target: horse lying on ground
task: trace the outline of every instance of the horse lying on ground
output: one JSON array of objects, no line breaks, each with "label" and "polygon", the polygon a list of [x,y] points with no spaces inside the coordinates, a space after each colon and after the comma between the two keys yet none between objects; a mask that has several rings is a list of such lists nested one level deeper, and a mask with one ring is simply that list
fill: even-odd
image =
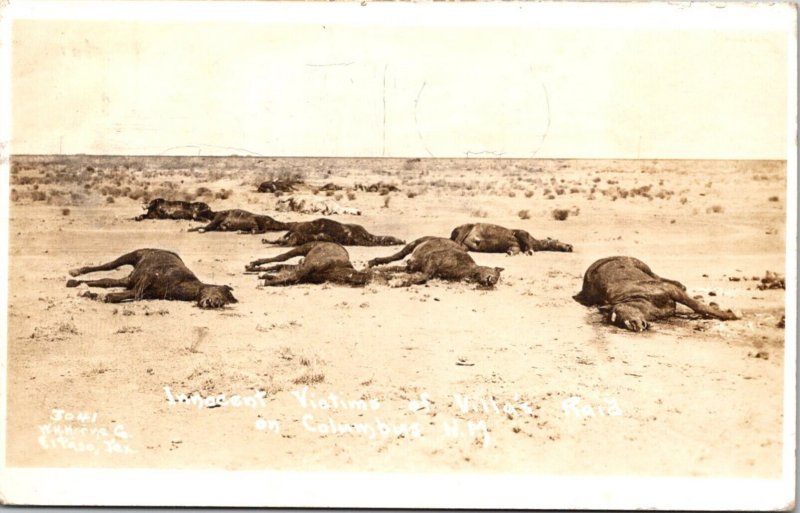
[{"label": "horse lying on ground", "polygon": [[279,239],[271,241],[264,239],[263,243],[285,246],[298,246],[310,242],[334,242],[342,245],[353,246],[383,246],[404,244],[404,241],[391,236],[380,236],[371,234],[359,224],[345,224],[329,219],[321,218],[313,221],[289,223],[288,232]]},{"label": "horse lying on ground", "polygon": [[265,181],[260,184],[257,190],[260,193],[279,193],[292,192],[296,191],[295,185],[298,185],[303,182],[288,180],[276,180],[272,181]]},{"label": "horse lying on ground", "polygon": [[685,286],[679,282],[659,277],[644,262],[632,257],[617,256],[601,259],[592,264],[585,273],[582,289],[573,299],[586,306],[598,305],[607,315],[608,322],[622,328],[638,332],[648,329],[650,322],[676,315],[676,303],[683,304],[701,315],[722,320],[734,320],[738,318],[732,311],[722,311],[715,304],[706,305],[691,298],[687,295]]},{"label": "horse lying on ground", "polygon": [[147,212],[134,218],[135,221],[141,221],[145,219],[183,219],[199,221],[206,220],[210,220],[214,217],[214,213],[206,203],[200,202],[172,201],[161,198],[157,198],[141,206]]},{"label": "horse lying on ground", "polygon": [[[246,267],[246,271],[264,273],[258,277],[264,279],[266,286],[275,286],[292,285],[302,283],[320,283],[329,282],[354,286],[364,286],[369,282],[371,277],[369,272],[355,270],[350,260],[347,250],[339,244],[331,242],[308,242],[275,257],[259,259],[251,262]],[[267,267],[262,265],[277,262],[282,262],[297,257],[305,257],[298,265],[278,265]]]},{"label": "horse lying on ground", "polygon": [[121,287],[126,288],[124,292],[110,293],[105,296],[104,301],[110,303],[148,299],[157,299],[187,301],[196,301],[200,308],[220,308],[227,304],[238,302],[232,294],[232,288],[226,285],[212,285],[202,283],[185,265],[177,254],[169,251],[154,249],[140,249],[124,255],[111,262],[96,266],[88,266],[68,271],[74,277],[93,272],[113,270],[125,265],[133,265],[133,271],[126,277],[118,279],[78,280],[71,279],[67,282],[66,287],[76,287],[81,284],[101,288]]},{"label": "horse lying on ground", "polygon": [[280,231],[289,229],[290,223],[284,223],[276,220],[268,216],[255,214],[247,211],[234,209],[217,212],[210,223],[206,226],[193,228],[189,229],[190,232],[196,231],[202,233],[210,231],[237,231],[241,233],[259,234],[271,231]]},{"label": "horse lying on ground", "polygon": [[498,225],[482,223],[461,225],[453,230],[450,239],[465,246],[469,251],[493,253],[506,253],[510,255],[515,255],[521,252],[530,255],[534,252],[541,251],[573,252],[572,245],[563,243],[557,240],[548,238],[541,240],[534,239],[527,231],[509,229]]},{"label": "horse lying on ground", "polygon": [[499,280],[502,268],[496,267],[486,267],[477,265],[461,244],[456,243],[448,239],[436,237],[424,237],[414,241],[406,246],[399,252],[393,255],[373,259],[369,261],[368,268],[400,260],[411,254],[411,258],[407,262],[405,267],[399,266],[392,268],[386,268],[383,272],[406,272],[412,274],[402,285],[423,284],[429,280],[436,278],[451,281],[460,281],[476,283],[485,287],[493,287]]}]

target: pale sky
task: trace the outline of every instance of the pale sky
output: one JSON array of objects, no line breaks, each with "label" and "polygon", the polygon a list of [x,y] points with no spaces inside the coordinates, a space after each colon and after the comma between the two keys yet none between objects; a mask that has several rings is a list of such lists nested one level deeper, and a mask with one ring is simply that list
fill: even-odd
[{"label": "pale sky", "polygon": [[[12,28],[12,153],[169,154],[211,155],[444,157],[487,156],[560,158],[787,158],[791,47],[789,33],[769,21],[749,28],[746,22],[760,12],[772,21],[776,13],[763,9],[728,16],[728,24],[714,26],[715,12],[672,8],[670,22],[652,24],[657,13],[643,13],[648,23],[571,22],[568,15],[556,23],[529,6],[511,23],[450,23],[458,10],[436,22],[392,24],[379,17],[370,24],[323,18],[305,23],[254,17],[147,20],[14,20]],[[699,12],[709,16],[710,24],[681,24]],[[791,9],[778,14],[793,17]]]}]

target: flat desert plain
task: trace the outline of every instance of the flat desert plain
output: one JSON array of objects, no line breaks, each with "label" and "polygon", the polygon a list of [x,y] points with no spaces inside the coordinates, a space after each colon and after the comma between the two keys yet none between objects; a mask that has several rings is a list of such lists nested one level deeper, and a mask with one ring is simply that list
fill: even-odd
[{"label": "flat desert plain", "polygon": [[[766,271],[785,272],[786,169],[785,162],[737,161],[601,161],[469,159],[327,159],[171,157],[12,157],[10,221],[7,460],[8,466],[440,472],[483,472],[568,475],[717,476],[775,478],[781,476],[785,331],[778,327],[785,305],[785,291],[757,289]],[[472,253],[477,263],[505,268],[495,290],[439,281],[403,289],[372,283],[362,288],[322,285],[264,287],[254,275],[242,273],[246,263],[284,250],[262,243],[262,235],[186,232],[198,222],[163,220],[133,221],[145,200],[160,197],[205,201],[215,210],[240,208],[291,221],[321,216],[275,212],[276,196],[255,192],[260,180],[300,176],[310,187],[333,183],[345,187],[328,198],[363,210],[363,216],[330,216],[409,241],[424,235],[448,236],[453,228],[467,222],[490,222],[574,244],[574,253],[538,252],[534,256]],[[689,294],[741,313],[741,320],[725,322],[681,315],[639,334],[606,325],[597,309],[584,307],[571,299],[581,288],[583,271],[596,259],[614,255],[638,256],[660,275],[684,282]],[[190,303],[155,301],[109,304],[83,297],[87,287],[65,288],[69,269],[106,262],[136,248],[175,250],[203,282],[231,285],[239,302],[217,311],[202,310]],[[394,253],[400,247],[348,247],[356,268],[374,257]],[[384,195],[351,188],[380,181],[394,183],[401,190]],[[130,268],[87,276],[125,276]],[[568,210],[567,219],[554,219],[555,209]]]}]

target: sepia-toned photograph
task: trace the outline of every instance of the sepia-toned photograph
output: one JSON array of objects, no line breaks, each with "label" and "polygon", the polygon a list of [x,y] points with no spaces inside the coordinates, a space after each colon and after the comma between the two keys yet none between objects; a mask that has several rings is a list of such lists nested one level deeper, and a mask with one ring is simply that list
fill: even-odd
[{"label": "sepia-toned photograph", "polygon": [[12,2],[2,8],[2,193],[7,277],[4,298],[2,502],[13,504],[353,507],[784,509],[794,507],[796,308],[796,9],[792,4],[594,3],[342,3]]}]

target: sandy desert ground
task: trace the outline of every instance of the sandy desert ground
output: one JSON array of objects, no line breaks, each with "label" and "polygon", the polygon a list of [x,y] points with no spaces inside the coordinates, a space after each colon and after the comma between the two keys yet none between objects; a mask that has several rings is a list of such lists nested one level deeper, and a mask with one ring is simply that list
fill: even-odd
[{"label": "sandy desert ground", "polygon": [[[12,158],[10,228],[7,462],[8,466],[471,472],[577,475],[718,476],[774,478],[781,476],[784,330],[776,326],[784,312],[784,290],[757,290],[758,278],[785,268],[786,171],[784,162],[716,161],[424,160],[22,156]],[[373,233],[394,235],[409,241],[424,235],[448,236],[455,226],[468,222],[491,222],[572,243],[576,252],[509,257],[502,254],[472,254],[477,263],[505,268],[495,291],[438,281],[403,289],[371,284],[362,289],[317,284],[268,289],[242,270],[247,262],[282,251],[261,243],[262,235],[187,232],[193,221],[132,221],[147,197],[205,200],[214,209],[241,208],[288,220],[312,219],[319,216],[273,212],[276,196],[254,192],[260,180],[297,174],[313,185],[393,182],[402,190],[385,195],[344,190],[333,194],[340,203],[363,209],[363,216],[332,216],[340,221],[360,223]],[[742,319],[728,322],[682,317],[656,324],[644,334],[627,332],[605,324],[596,309],[582,306],[570,298],[580,290],[584,270],[598,258],[621,254],[639,257],[660,275],[683,281],[689,292],[741,313]],[[87,287],[65,288],[68,269],[108,261],[143,246],[174,250],[203,281],[231,285],[239,302],[220,311],[204,311],[189,303],[150,301],[111,305],[81,297]],[[226,405],[170,404],[165,387],[174,395],[226,396]],[[355,266],[399,248],[349,247]],[[554,220],[553,209],[570,210],[567,220]],[[571,397],[578,409],[563,408]]]}]

